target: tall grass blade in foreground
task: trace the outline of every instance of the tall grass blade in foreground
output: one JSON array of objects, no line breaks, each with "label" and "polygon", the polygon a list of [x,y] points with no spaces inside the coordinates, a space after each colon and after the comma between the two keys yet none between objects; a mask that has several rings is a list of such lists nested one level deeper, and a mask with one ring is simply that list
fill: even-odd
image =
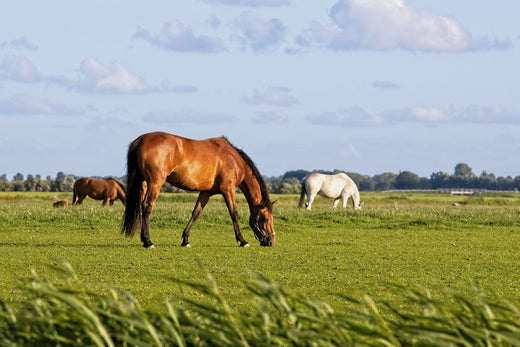
[{"label": "tall grass blade in foreground", "polygon": [[213,277],[209,274],[207,284],[175,280],[181,286],[191,291],[197,291],[200,301],[182,296],[165,302],[165,312],[161,314],[144,311],[130,294],[112,288],[106,296],[90,291],[76,278],[69,283],[70,288],[58,288],[33,272],[25,288],[26,298],[24,302],[8,305],[3,301],[0,316],[0,345],[74,346],[79,345],[112,346],[126,345],[157,346],[403,346],[520,346],[520,311],[517,305],[493,296],[493,301],[477,290],[473,299],[453,293],[450,304],[434,301],[428,291],[400,287],[406,310],[398,309],[385,302],[379,302],[366,295],[359,298],[342,296],[345,307],[341,314],[328,304],[310,299],[289,291],[259,275],[245,284],[254,301],[254,309],[246,312],[233,310],[223,298]]}]

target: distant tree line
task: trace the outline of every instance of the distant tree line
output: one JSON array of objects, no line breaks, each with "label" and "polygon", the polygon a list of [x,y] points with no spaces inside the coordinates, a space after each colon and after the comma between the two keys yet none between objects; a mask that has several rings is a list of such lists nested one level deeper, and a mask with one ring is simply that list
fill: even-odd
[{"label": "distant tree line", "polygon": [[[443,172],[436,172],[431,174],[429,178],[425,177],[421,177],[414,173],[409,171],[402,171],[397,174],[388,172],[373,176],[363,175],[356,173],[344,171],[353,179],[361,191],[374,191],[420,189],[428,190],[462,188],[471,189],[494,190],[516,191],[520,190],[520,176],[513,177],[509,176],[505,177],[497,177],[484,171],[479,176],[475,175],[469,165],[464,163],[460,163],[455,166],[454,174],[450,174]],[[287,171],[283,176],[270,178],[268,181],[272,192],[291,192],[295,193],[300,191],[300,182],[302,178],[311,173],[311,171],[301,170],[295,171]],[[342,172],[341,170],[327,171],[317,170],[316,172],[331,174]]]},{"label": "distant tree line", "polygon": [[[287,171],[284,175],[276,177],[264,177],[270,192],[275,194],[279,193],[286,194],[299,194],[301,190],[301,180],[307,175],[313,172],[332,174],[345,171],[355,182],[361,191],[375,191],[417,189],[442,189],[459,188],[514,191],[520,190],[520,176],[497,177],[484,171],[478,176],[474,174],[468,164],[460,163],[455,166],[454,174],[439,172],[432,173],[429,178],[425,177],[420,177],[416,174],[409,171],[403,171],[397,174],[389,172],[371,176],[341,170],[327,171],[320,170],[312,171],[303,170]],[[58,172],[55,178],[48,176],[44,179],[39,175],[28,175],[24,178],[22,174],[18,173],[9,181],[4,173],[0,178],[0,191],[55,192],[72,192],[73,185],[78,176]],[[166,183],[160,191],[166,192],[181,192],[181,190]],[[122,182],[126,182],[125,177],[113,177]]]},{"label": "distant tree line", "polygon": [[48,176],[44,179],[39,175],[34,175],[29,174],[25,179],[22,173],[18,173],[9,181],[5,173],[0,176],[0,191],[27,192],[72,192],[74,183],[76,179],[76,176],[68,174],[64,174],[63,172],[58,172],[55,178]]}]

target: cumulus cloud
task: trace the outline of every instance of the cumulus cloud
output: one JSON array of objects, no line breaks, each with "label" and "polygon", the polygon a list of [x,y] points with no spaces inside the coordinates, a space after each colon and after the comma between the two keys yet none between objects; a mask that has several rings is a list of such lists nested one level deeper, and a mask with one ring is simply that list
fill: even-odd
[{"label": "cumulus cloud", "polygon": [[228,114],[218,113],[214,113],[198,110],[189,109],[182,111],[153,111],[146,114],[143,118],[144,121],[163,124],[203,124],[229,122],[235,121],[236,117]]},{"label": "cumulus cloud", "polygon": [[359,107],[352,107],[350,108],[340,109],[334,112],[325,112],[318,114],[308,115],[306,118],[310,123],[318,125],[341,126],[360,126],[377,125],[381,123],[382,121],[379,115],[369,112]]},{"label": "cumulus cloud", "polygon": [[165,80],[161,83],[160,90],[164,92],[183,93],[194,93],[198,91],[198,88],[194,86],[188,85],[171,85],[170,81],[166,80]]},{"label": "cumulus cloud", "polygon": [[0,43],[0,48],[6,48],[23,49],[34,50],[38,50],[38,46],[30,42],[26,39],[23,37],[19,37],[21,38],[14,39],[10,41],[7,41]]},{"label": "cumulus cloud", "polygon": [[455,105],[451,105],[449,112],[454,115],[457,120],[465,122],[483,123],[516,124],[520,124],[520,109],[509,109],[499,106],[485,106],[473,105],[467,106]]},{"label": "cumulus cloud", "polygon": [[399,89],[400,87],[399,85],[391,81],[379,80],[372,82],[372,86],[375,88],[382,89]]},{"label": "cumulus cloud", "polygon": [[511,47],[511,40],[494,40],[483,37],[474,37],[462,28],[458,22],[452,18],[425,11],[415,9],[406,5],[405,0],[340,0],[331,8],[330,16],[336,28],[317,25],[312,26],[307,32],[300,37],[300,44],[309,44],[324,45],[336,50],[361,49],[389,50],[402,49],[413,51],[446,52],[456,52],[483,49],[502,49]]},{"label": "cumulus cloud", "polygon": [[41,75],[36,68],[29,59],[19,56],[9,55],[5,56],[0,64],[0,79],[7,80],[12,80],[17,82],[32,83],[39,82],[41,79]]},{"label": "cumulus cloud", "polygon": [[287,122],[288,120],[288,116],[284,113],[282,113],[274,111],[275,112],[258,112],[253,120],[255,122],[261,124],[282,124]]},{"label": "cumulus cloud", "polygon": [[253,7],[272,6],[280,6],[287,5],[289,4],[289,0],[206,0],[207,2],[212,3],[227,5],[232,5],[249,6]]},{"label": "cumulus cloud", "polygon": [[252,95],[248,97],[244,97],[242,100],[249,104],[269,104],[284,107],[289,107],[294,105],[298,103],[298,100],[294,96],[290,94],[291,90],[287,88],[281,87],[269,87],[266,91],[262,92],[256,89],[254,89]]},{"label": "cumulus cloud", "polygon": [[80,69],[81,77],[77,87],[80,91],[102,93],[122,93],[127,94],[150,92],[152,89],[145,80],[133,74],[118,63],[113,63],[110,67],[106,67],[93,58],[87,58],[81,62]]},{"label": "cumulus cloud", "polygon": [[387,110],[379,112],[373,112],[357,107],[342,109],[332,112],[325,112],[318,114],[307,115],[306,120],[313,124],[331,126],[357,126],[361,127],[366,126],[378,126],[402,123],[422,123],[426,125],[467,123],[482,124],[520,124],[520,110],[510,110],[496,106],[489,107],[472,105],[472,106],[451,105],[447,110],[443,110],[433,107],[414,107],[405,109],[393,110]]},{"label": "cumulus cloud", "polygon": [[12,116],[21,115],[61,115],[82,114],[83,112],[77,108],[71,107],[57,103],[23,94],[19,94],[11,97],[11,98],[0,100],[0,115],[8,115]]},{"label": "cumulus cloud", "polygon": [[334,27],[327,26],[315,21],[312,21],[307,29],[305,30],[303,34],[297,36],[295,40],[297,44],[303,47],[310,47],[314,45],[318,45],[326,46],[330,42],[331,42],[337,33]]},{"label": "cumulus cloud", "polygon": [[243,43],[251,47],[255,51],[264,51],[278,47],[283,42],[286,31],[285,27],[279,19],[275,18],[268,20],[263,20],[248,12],[245,12],[235,19],[235,24],[240,32],[240,38]]},{"label": "cumulus cloud", "polygon": [[221,39],[216,37],[203,35],[196,36],[190,27],[185,25],[176,19],[168,22],[164,23],[160,33],[155,35],[140,27],[133,36],[134,39],[138,39],[146,41],[153,45],[169,50],[181,52],[189,52],[212,53],[221,52],[225,50],[223,42]]}]

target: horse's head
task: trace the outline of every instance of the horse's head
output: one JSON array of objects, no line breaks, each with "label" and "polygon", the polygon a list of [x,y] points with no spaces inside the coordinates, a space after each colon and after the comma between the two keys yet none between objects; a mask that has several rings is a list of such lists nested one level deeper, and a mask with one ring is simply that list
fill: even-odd
[{"label": "horse's head", "polygon": [[276,235],[273,224],[273,205],[276,201],[275,202],[267,201],[262,201],[262,203],[258,206],[258,210],[250,216],[250,225],[254,232],[256,239],[259,240],[261,246],[274,246],[276,237]]}]

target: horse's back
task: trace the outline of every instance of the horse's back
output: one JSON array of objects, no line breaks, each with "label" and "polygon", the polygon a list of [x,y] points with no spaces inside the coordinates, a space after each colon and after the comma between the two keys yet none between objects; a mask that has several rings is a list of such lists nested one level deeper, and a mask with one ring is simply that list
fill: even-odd
[{"label": "horse's back", "polygon": [[306,184],[309,188],[314,190],[320,195],[325,197],[334,198],[338,197],[341,195],[346,183],[348,176],[342,173],[333,175],[323,174],[318,173],[314,173],[307,176]]},{"label": "horse's back", "polygon": [[244,167],[243,160],[238,153],[226,139],[218,137],[201,140],[196,140],[162,132],[155,132],[142,135],[135,141],[141,142],[137,157],[138,164],[146,180],[160,181],[166,178],[170,184],[184,189],[204,191],[212,189],[216,183],[222,182],[229,173],[236,172],[239,177],[243,173],[237,167]]},{"label": "horse's back", "polygon": [[91,178],[86,177],[82,177],[84,178],[77,179],[74,184],[74,189],[83,187],[83,186],[87,185]]}]

